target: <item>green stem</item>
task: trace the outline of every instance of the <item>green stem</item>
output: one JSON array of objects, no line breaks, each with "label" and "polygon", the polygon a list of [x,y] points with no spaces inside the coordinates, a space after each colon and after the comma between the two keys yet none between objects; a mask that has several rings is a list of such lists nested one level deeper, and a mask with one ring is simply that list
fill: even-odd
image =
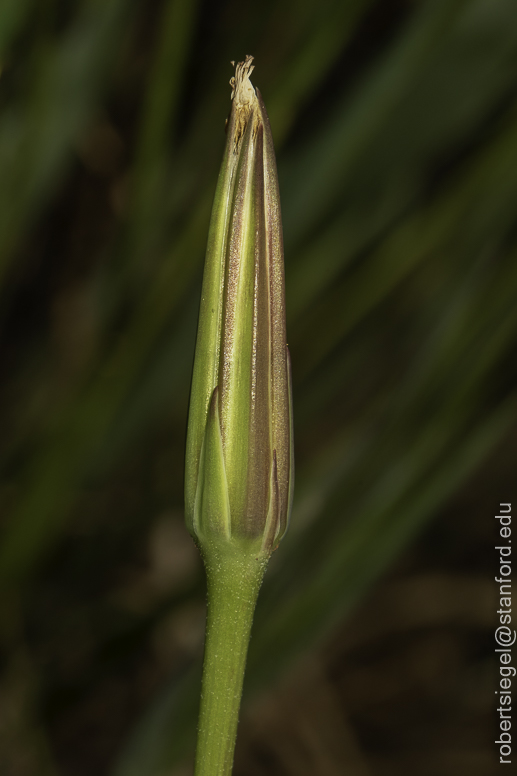
[{"label": "green stem", "polygon": [[267,558],[251,555],[247,552],[227,547],[222,551],[211,547],[204,555],[207,578],[208,600],[205,649],[195,771],[195,776],[227,776],[231,774],[243,680],[249,640],[255,605],[267,562]]}]

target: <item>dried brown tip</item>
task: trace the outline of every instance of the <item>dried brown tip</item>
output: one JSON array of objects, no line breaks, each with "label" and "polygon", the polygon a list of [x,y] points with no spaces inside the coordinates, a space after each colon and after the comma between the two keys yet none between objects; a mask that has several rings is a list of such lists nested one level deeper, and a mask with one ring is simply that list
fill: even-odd
[{"label": "dried brown tip", "polygon": [[236,115],[235,138],[235,151],[239,147],[239,142],[243,135],[250,115],[257,104],[257,99],[255,91],[250,81],[250,76],[254,69],[252,56],[248,54],[243,62],[239,62],[235,65],[233,60],[231,64],[235,66],[235,76],[230,79],[230,84],[232,88],[231,98],[233,102],[232,110],[234,110]]},{"label": "dried brown tip", "polygon": [[[255,92],[249,79],[254,69],[253,63],[253,56],[247,55],[245,61],[237,63],[235,72],[235,76],[230,79],[230,84],[232,88],[231,98],[236,106],[240,108],[253,103],[255,96]],[[235,62],[231,61],[232,66],[235,66]]]}]

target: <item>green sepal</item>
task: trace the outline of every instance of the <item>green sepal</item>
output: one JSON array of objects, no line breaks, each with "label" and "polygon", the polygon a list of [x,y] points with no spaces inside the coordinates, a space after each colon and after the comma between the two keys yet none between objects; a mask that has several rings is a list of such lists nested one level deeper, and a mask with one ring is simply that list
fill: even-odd
[{"label": "green sepal", "polygon": [[206,427],[201,449],[198,479],[194,507],[193,534],[202,546],[204,539],[219,537],[231,539],[231,529],[230,508],[221,433],[219,410],[219,390],[217,385],[213,392],[208,412]]},{"label": "green sepal", "polygon": [[277,544],[276,540],[279,532],[279,496],[276,449],[274,450],[272,460],[270,477],[269,498],[269,506],[263,535],[262,550],[269,555],[276,548]]}]

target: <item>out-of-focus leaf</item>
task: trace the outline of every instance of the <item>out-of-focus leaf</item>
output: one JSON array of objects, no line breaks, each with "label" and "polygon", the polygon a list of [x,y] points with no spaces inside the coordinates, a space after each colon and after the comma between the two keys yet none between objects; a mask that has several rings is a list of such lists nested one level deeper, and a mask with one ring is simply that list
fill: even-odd
[{"label": "out-of-focus leaf", "polygon": [[0,68],[3,64],[3,61],[6,51],[15,38],[18,32],[22,27],[33,4],[33,0],[4,0],[0,7]]},{"label": "out-of-focus leaf", "polygon": [[[517,81],[517,66],[514,54],[517,44],[517,28],[512,22],[515,8],[509,0],[497,0],[490,4],[480,0],[472,2],[441,0],[435,3],[424,3],[407,30],[379,63],[352,101],[349,95],[338,102],[332,118],[323,122],[318,134],[281,166],[281,190],[285,198],[284,213],[287,259],[294,255],[290,293],[290,311],[294,317],[338,276],[339,270],[371,244],[429,186],[429,175],[440,155],[447,157],[465,138],[473,135]],[[321,221],[322,227],[312,237],[312,231]],[[317,260],[319,272],[312,271]]]},{"label": "out-of-focus leaf", "polygon": [[77,137],[89,115],[101,90],[105,87],[105,75],[124,29],[132,4],[127,0],[110,0],[100,4],[94,0],[84,0],[78,18],[64,34],[34,73],[25,98],[5,110],[0,127],[0,168],[2,172],[0,180],[0,273],[4,270],[12,255],[21,231],[29,226],[43,199],[53,191],[69,155],[72,141]]}]

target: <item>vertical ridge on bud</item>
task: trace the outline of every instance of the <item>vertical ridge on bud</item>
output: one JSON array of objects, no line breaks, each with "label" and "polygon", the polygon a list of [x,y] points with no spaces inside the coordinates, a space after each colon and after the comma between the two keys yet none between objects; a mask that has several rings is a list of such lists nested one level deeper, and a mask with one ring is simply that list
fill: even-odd
[{"label": "vertical ridge on bud", "polygon": [[236,157],[231,139],[233,128],[235,121],[233,115],[228,130],[228,138],[215,194],[209,230],[203,280],[194,365],[193,370],[186,449],[185,482],[185,505],[187,528],[195,535],[193,521],[198,475],[199,459],[205,429],[209,403],[218,381],[220,346],[220,334],[222,314],[225,273],[225,260],[229,235],[229,226],[235,178]]},{"label": "vertical ridge on bud", "polygon": [[[186,518],[188,527],[201,544],[210,532],[210,521],[214,520],[214,536],[221,537],[221,519],[206,517],[203,505],[212,513],[219,498],[221,512],[229,509],[229,539],[240,541],[249,539],[268,555],[279,542],[288,525],[293,479],[290,365],[286,341],[282,228],[275,156],[269,121],[260,92],[251,86],[252,57],[248,57],[238,65],[231,83],[233,104],[228,124],[228,135],[213,208],[207,249],[190,404],[186,465]],[[215,500],[205,496],[205,477],[217,470],[224,476],[224,488],[218,488]],[[215,457],[218,448],[214,440],[221,438],[222,461]],[[214,436],[213,417],[220,423],[220,437]],[[205,449],[211,451],[211,469],[207,464]]]},{"label": "vertical ridge on bud", "polygon": [[251,376],[248,452],[248,462],[249,470],[246,505],[243,521],[243,529],[251,535],[260,535],[262,531],[261,521],[256,520],[257,505],[268,504],[270,460],[272,442],[270,424],[263,421],[270,413],[270,315],[268,266],[263,260],[266,240],[264,217],[263,127],[259,124],[256,135],[255,176],[255,222],[254,269],[253,326]]},{"label": "vertical ridge on bud", "polygon": [[253,118],[250,116],[241,145],[230,229],[230,239],[228,248],[222,328],[219,378],[221,391],[221,415],[223,447],[227,464],[229,495],[235,515],[243,515],[246,508],[250,404],[252,361],[253,319],[251,313],[253,306],[254,286],[256,217],[255,198],[256,166],[256,138],[254,134]]},{"label": "vertical ridge on bud", "polygon": [[289,518],[292,492],[288,484],[294,482],[293,453],[290,441],[292,434],[292,402],[290,386],[290,361],[286,341],[286,324],[284,278],[284,256],[279,189],[274,148],[269,120],[260,91],[256,89],[257,99],[262,123],[264,127],[264,211],[266,240],[265,251],[266,256],[265,261],[269,271],[270,337],[271,350],[270,359],[270,408],[273,445],[277,452],[277,472],[280,498],[279,515],[284,524],[280,538],[286,530]]}]

